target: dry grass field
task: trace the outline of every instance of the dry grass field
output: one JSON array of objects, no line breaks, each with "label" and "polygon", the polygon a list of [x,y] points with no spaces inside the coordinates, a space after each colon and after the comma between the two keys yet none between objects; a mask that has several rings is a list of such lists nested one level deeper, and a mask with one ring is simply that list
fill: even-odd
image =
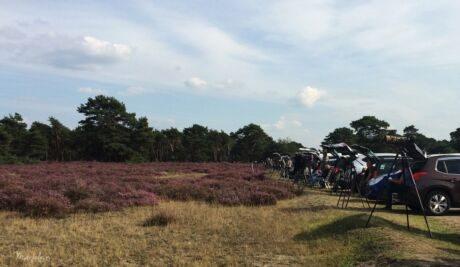
[{"label": "dry grass field", "polygon": [[[306,189],[304,195],[293,199],[281,201],[275,206],[252,207],[242,206],[231,207],[199,202],[164,201],[153,207],[132,207],[119,211],[93,214],[87,213],[77,213],[63,219],[22,217],[19,213],[0,212],[0,266],[329,266],[333,265],[346,266],[356,265],[369,266],[392,265],[396,266],[443,265],[460,265],[460,226],[454,218],[449,225],[437,218],[430,218],[435,239],[427,239],[422,216],[411,216],[413,231],[409,233],[405,228],[405,215],[399,212],[391,213],[378,211],[369,229],[362,228],[368,215],[359,202],[354,202],[351,208],[344,210],[335,208],[336,197],[321,191]],[[158,214],[168,219],[166,226],[142,226],[147,219]]]}]

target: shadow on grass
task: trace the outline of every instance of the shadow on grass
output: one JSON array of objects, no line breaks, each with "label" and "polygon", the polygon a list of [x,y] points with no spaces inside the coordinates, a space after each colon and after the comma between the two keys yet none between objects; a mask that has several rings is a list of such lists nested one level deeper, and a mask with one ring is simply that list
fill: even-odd
[{"label": "shadow on grass", "polygon": [[319,206],[300,207],[281,208],[280,210],[283,212],[294,213],[313,212],[319,211],[323,211],[335,209],[336,208],[329,205],[317,205]]},{"label": "shadow on grass", "polygon": [[364,262],[359,265],[360,266],[399,266],[413,267],[418,266],[459,266],[460,260],[450,259],[448,258],[436,257],[432,260],[410,259],[392,259],[387,257],[383,257],[369,262]]},{"label": "shadow on grass", "polygon": [[351,231],[364,228],[365,223],[367,219],[367,214],[355,214],[357,215],[348,216],[334,221],[328,224],[320,226],[311,231],[306,231],[296,235],[294,239],[298,241],[308,241],[320,239],[325,238],[329,238],[347,235]]},{"label": "shadow on grass", "polygon": [[[338,219],[328,224],[316,228],[311,231],[307,231],[297,234],[293,239],[300,241],[308,241],[326,238],[331,238],[342,237],[351,233],[351,231],[359,229],[364,229],[369,215],[367,214],[357,214]],[[384,219],[374,215],[370,223],[369,227],[383,226],[391,228],[394,230],[394,234],[398,234],[398,231],[403,232],[407,232],[407,228],[405,224],[398,224],[386,219]],[[460,247],[460,233],[455,233],[433,232],[433,239],[439,240],[451,243]],[[410,233],[427,237],[428,235],[428,230],[410,227]],[[456,250],[454,254],[459,254],[460,251]]]},{"label": "shadow on grass", "polygon": [[447,248],[437,247],[437,249],[439,249],[451,254],[458,256],[460,256],[460,250]]}]

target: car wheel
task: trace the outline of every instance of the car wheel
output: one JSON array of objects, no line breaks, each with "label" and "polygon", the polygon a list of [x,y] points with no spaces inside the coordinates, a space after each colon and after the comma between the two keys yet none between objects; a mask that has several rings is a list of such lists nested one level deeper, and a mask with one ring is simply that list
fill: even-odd
[{"label": "car wheel", "polygon": [[426,200],[425,206],[429,214],[439,216],[444,215],[449,211],[451,204],[451,203],[449,195],[444,192],[440,191],[433,191],[428,194]]}]

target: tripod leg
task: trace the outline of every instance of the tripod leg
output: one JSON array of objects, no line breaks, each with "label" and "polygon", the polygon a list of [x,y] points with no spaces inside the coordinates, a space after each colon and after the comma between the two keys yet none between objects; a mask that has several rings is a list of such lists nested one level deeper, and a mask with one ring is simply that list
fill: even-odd
[{"label": "tripod leg", "polygon": [[405,207],[406,213],[407,227],[408,231],[410,231],[409,218],[409,214],[407,202],[406,201]]},{"label": "tripod leg", "polygon": [[[429,233],[429,237],[432,238],[433,238],[432,234],[427,218],[426,214],[425,209],[423,206],[423,205],[418,189],[417,184],[416,184],[413,176],[412,169],[409,167],[408,168],[412,182],[414,186],[415,191],[417,195],[418,201],[423,214],[426,225]],[[406,161],[408,167],[409,165],[409,163],[407,162]],[[406,160],[407,161],[407,157]]]},{"label": "tripod leg", "polygon": [[366,199],[365,197],[366,201],[367,205],[368,203],[368,207],[370,210],[371,206],[369,200],[366,195]]},{"label": "tripod leg", "polygon": [[366,208],[365,202],[361,196],[360,195],[360,199],[364,209],[365,208]]},{"label": "tripod leg", "polygon": [[348,196],[348,200],[349,198],[349,194],[348,187],[347,185],[344,189],[344,192],[342,202],[342,209],[346,208],[345,207],[345,204],[347,200],[347,194]]},{"label": "tripod leg", "polygon": [[361,193],[361,188],[359,183],[355,183],[356,188],[358,195],[358,196],[360,199],[364,209],[365,208],[366,208],[364,199],[363,198],[362,191]]},{"label": "tripod leg", "polygon": [[369,224],[375,210],[377,205],[377,201],[376,201],[373,207],[369,216],[365,227],[367,228]]},{"label": "tripod leg", "polygon": [[369,209],[371,208],[369,202],[366,195],[366,197],[363,197],[363,195],[361,191],[361,189],[358,185],[358,193],[362,203],[364,209],[365,208],[366,208],[366,204],[365,206],[366,202],[368,207],[367,208]]},{"label": "tripod leg", "polygon": [[346,203],[345,208],[348,208],[348,205],[350,201],[350,199],[356,186],[356,179],[355,181],[356,177],[353,174],[353,173],[350,174],[350,178],[349,185],[350,183],[349,190],[350,190],[349,193],[348,198]]},{"label": "tripod leg", "polygon": [[430,238],[433,238],[431,230],[428,222],[424,208],[422,206],[422,209],[425,221],[429,234]]},{"label": "tripod leg", "polygon": [[341,200],[342,194],[342,190],[339,195],[338,201],[336,206],[339,207],[339,205]]},{"label": "tripod leg", "polygon": [[347,202],[346,203],[345,208],[348,208],[348,204],[349,204],[352,193],[351,189],[350,192],[348,196]]}]

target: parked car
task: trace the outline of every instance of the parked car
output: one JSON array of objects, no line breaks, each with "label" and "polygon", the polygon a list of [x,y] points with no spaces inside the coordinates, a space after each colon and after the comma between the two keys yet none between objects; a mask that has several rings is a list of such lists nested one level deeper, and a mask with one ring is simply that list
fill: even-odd
[{"label": "parked car", "polygon": [[[378,162],[376,166],[376,172],[373,177],[375,177],[386,174],[390,171],[396,155],[395,153],[375,153],[374,155],[378,157]],[[400,162],[399,160],[394,168],[395,170],[399,170]]]},{"label": "parked car", "polygon": [[[385,196],[386,185],[388,182],[388,175],[393,165],[396,154],[392,153],[376,153],[371,156],[376,158],[373,172],[371,178],[368,183],[367,187],[364,191],[366,192],[366,196],[370,199],[375,200],[384,200],[386,195]],[[401,172],[400,167],[400,160],[398,160],[393,168],[393,170],[390,175],[393,178],[399,177]],[[366,161],[369,159],[365,159]]]},{"label": "parked car", "polygon": [[[443,215],[447,213],[451,207],[460,207],[460,154],[444,154],[440,155],[429,155],[426,161],[414,162],[411,167],[414,179],[416,182],[422,201],[427,212],[432,215]],[[413,185],[409,191],[408,198],[410,209],[418,210],[420,207]]]}]

